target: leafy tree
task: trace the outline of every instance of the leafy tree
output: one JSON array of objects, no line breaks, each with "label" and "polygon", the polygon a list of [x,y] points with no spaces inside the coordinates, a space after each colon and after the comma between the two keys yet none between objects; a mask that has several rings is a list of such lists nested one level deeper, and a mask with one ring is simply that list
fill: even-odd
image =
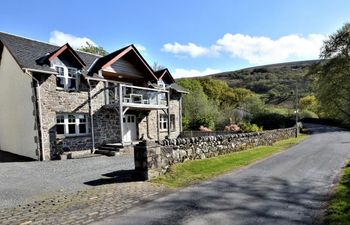
[{"label": "leafy tree", "polygon": [[311,111],[315,113],[319,112],[318,111],[318,103],[316,97],[317,96],[312,95],[308,95],[303,97],[299,100],[300,109],[302,110],[306,110]]},{"label": "leafy tree", "polygon": [[104,49],[102,48],[104,47],[95,46],[88,42],[86,42],[86,46],[82,46],[81,48],[78,48],[78,50],[91,53],[103,56],[107,55],[109,53]]},{"label": "leafy tree", "polygon": [[343,120],[344,122],[349,123],[350,121],[350,51],[350,23],[346,23],[343,27],[329,37],[324,43],[320,56],[323,60],[316,66],[312,69],[310,73],[316,75],[316,96],[318,100],[324,117]]}]

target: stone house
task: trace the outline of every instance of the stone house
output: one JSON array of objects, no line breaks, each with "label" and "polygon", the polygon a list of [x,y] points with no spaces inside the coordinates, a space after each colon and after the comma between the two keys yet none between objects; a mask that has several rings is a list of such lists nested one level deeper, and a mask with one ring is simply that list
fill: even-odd
[{"label": "stone house", "polygon": [[185,92],[180,86],[176,84],[168,69],[154,71],[133,44],[104,56],[87,53],[72,49],[68,43],[62,46],[57,46],[5,33],[0,33],[0,149],[9,152],[39,160],[48,160],[53,159],[64,152],[90,152],[110,146],[129,146],[142,139],[160,141],[166,138],[175,138],[181,133],[181,105],[182,97]]}]

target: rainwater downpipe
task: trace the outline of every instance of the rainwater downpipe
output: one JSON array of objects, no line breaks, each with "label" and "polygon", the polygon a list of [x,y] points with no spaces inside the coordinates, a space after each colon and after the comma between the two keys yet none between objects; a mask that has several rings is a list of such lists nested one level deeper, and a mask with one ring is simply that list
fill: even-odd
[{"label": "rainwater downpipe", "polygon": [[94,130],[93,119],[93,115],[92,110],[93,112],[92,106],[91,89],[90,79],[87,78],[89,89],[88,95],[89,107],[90,124],[91,130],[92,146],[91,154],[92,152],[92,155],[95,151],[95,143]]},{"label": "rainwater downpipe", "polygon": [[39,80],[34,77],[27,69],[25,69],[24,73],[28,75],[36,82],[36,86],[35,88],[37,93],[37,97],[36,99],[38,106],[38,112],[39,120],[40,138],[40,145],[39,143],[40,148],[40,152],[38,158],[39,162],[40,160],[40,156],[42,157],[42,161],[45,161],[44,147],[43,140],[43,135],[42,120],[42,116],[41,101],[40,88],[40,84]]}]

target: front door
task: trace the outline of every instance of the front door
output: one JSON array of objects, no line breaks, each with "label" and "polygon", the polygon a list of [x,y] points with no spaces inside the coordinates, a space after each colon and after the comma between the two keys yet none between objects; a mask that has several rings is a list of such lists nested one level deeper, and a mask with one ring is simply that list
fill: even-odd
[{"label": "front door", "polygon": [[123,116],[123,142],[129,143],[136,140],[136,119],[135,115],[127,114]]}]

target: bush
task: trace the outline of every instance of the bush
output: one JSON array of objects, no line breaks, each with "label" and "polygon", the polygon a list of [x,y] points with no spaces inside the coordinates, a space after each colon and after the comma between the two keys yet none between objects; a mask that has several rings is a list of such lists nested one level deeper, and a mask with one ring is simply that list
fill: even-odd
[{"label": "bush", "polygon": [[256,132],[264,130],[261,128],[263,127],[258,127],[258,125],[254,124],[246,123],[242,123],[240,127],[241,127],[241,131],[244,132]]},{"label": "bush", "polygon": [[318,118],[318,115],[315,113],[309,110],[302,110],[300,114],[300,117],[301,119],[306,118]]},{"label": "bush", "polygon": [[251,121],[251,123],[255,123],[256,124],[260,127],[262,127],[266,130],[269,130],[283,128],[292,127],[295,125],[295,121],[293,119],[283,115],[275,113],[267,113],[263,114],[260,114],[255,116]]},{"label": "bush", "polygon": [[203,126],[213,130],[215,128],[215,124],[214,119],[210,116],[203,116],[198,118],[197,118],[191,121],[190,121],[189,125],[189,129],[192,130],[198,130],[200,126]]}]

